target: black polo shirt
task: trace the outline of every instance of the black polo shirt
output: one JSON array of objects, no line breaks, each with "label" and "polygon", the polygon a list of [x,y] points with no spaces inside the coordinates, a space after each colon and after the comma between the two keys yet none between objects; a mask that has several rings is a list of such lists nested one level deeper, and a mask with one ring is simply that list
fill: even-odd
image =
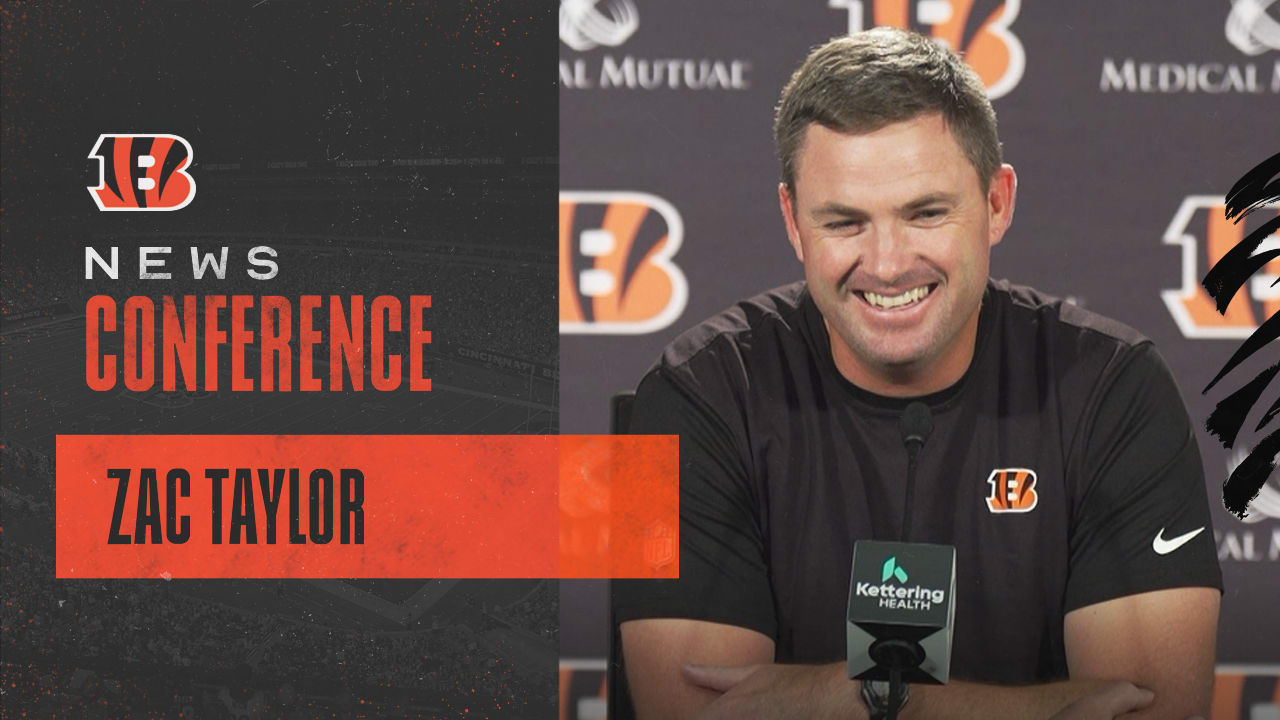
[{"label": "black polo shirt", "polygon": [[[957,384],[920,399],[932,409],[934,429],[920,455],[913,511],[913,541],[950,544],[957,548],[957,584],[952,673],[958,679],[1006,684],[1040,682],[1067,677],[1062,618],[1071,610],[1125,595],[1179,586],[1221,587],[1201,461],[1188,415],[1172,376],[1149,340],[1120,323],[1007,282],[990,282],[984,295],[973,362]],[[629,433],[680,434],[680,580],[617,582],[614,589],[615,621],[663,617],[707,620],[750,628],[775,639],[778,662],[831,662],[846,658],[844,624],[853,542],[862,539],[898,540],[903,510],[906,460],[898,422],[909,399],[880,397],[853,386],[835,369],[823,320],[802,282],[746,300],[678,337],[639,385]]]}]

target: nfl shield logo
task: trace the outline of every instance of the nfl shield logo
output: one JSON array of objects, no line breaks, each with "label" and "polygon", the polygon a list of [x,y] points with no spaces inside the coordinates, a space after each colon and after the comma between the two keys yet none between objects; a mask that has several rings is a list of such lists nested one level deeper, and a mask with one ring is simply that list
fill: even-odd
[{"label": "nfl shield logo", "polygon": [[675,558],[675,535],[672,529],[665,523],[658,519],[646,526],[644,533],[644,558],[646,562],[652,569],[656,570],[672,562]]}]

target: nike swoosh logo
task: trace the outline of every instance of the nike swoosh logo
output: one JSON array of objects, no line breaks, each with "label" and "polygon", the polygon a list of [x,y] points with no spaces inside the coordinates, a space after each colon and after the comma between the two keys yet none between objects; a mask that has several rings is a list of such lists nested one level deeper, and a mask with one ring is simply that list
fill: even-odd
[{"label": "nike swoosh logo", "polygon": [[1165,528],[1162,527],[1153,540],[1152,547],[1155,552],[1160,555],[1165,555],[1174,551],[1195,537],[1206,528],[1202,526],[1194,530],[1170,539],[1165,539],[1162,537]]}]

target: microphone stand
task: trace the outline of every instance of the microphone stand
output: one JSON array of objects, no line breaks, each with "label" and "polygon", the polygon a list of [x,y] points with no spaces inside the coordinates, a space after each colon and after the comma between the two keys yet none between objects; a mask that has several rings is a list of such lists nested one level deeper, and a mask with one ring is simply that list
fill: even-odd
[{"label": "microphone stand", "polygon": [[[912,525],[912,510],[919,453],[932,429],[931,412],[923,403],[913,402],[904,411],[901,422],[901,431],[908,458],[905,495],[900,540],[905,543],[910,541]],[[886,662],[882,663],[889,669],[890,677],[886,719],[895,720],[901,707],[900,699],[903,693],[902,670],[919,665],[923,654],[918,645],[912,642],[913,647],[902,641],[889,641],[879,654]]]},{"label": "microphone stand", "polygon": [[923,446],[923,438],[913,434],[905,439],[904,443],[907,449],[908,459],[906,481],[905,500],[901,530],[901,542],[910,542],[912,523],[912,511],[916,473],[918,462],[918,455]]},{"label": "microphone stand", "polygon": [[886,716],[886,720],[897,720],[898,713],[901,707],[899,703],[899,695],[902,690],[901,670],[896,667],[890,669],[889,691],[888,708]]}]

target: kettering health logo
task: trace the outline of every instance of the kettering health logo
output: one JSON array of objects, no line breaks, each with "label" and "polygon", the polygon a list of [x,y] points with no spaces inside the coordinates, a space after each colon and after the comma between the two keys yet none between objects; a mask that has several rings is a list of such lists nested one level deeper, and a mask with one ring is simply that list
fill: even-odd
[{"label": "kettering health logo", "polygon": [[[1280,93],[1280,59],[1271,63],[1235,62],[1229,56],[1223,57],[1154,62],[1125,58],[1104,57],[1098,86],[1101,92],[1172,94],[1184,93],[1235,94]],[[1280,20],[1275,16],[1280,7],[1276,0],[1234,0],[1225,20],[1224,36],[1230,46],[1247,56],[1256,56],[1280,50]],[[1152,12],[1159,12],[1159,5],[1151,5]]]},{"label": "kettering health logo", "polygon": [[908,576],[904,568],[896,565],[896,556],[891,556],[885,562],[882,567],[882,573],[881,582],[887,582],[892,577],[897,579],[899,583],[907,583]]},{"label": "kettering health logo", "polygon": [[[698,47],[671,57],[662,50],[660,56],[615,55],[609,52],[599,56],[562,58],[559,62],[559,82],[564,89],[635,89],[659,91],[744,90],[749,87],[750,61],[739,58],[709,58],[701,54],[702,48]],[[559,15],[559,36],[563,44],[579,54],[603,47],[622,47],[640,28],[639,11],[633,0],[561,0]],[[663,9],[672,13],[688,13],[693,4],[666,4]],[[657,36],[649,35],[649,47],[656,47]]]},{"label": "kettering health logo", "polygon": [[[897,563],[896,556],[891,556],[881,565],[881,579],[879,585],[864,581],[855,583],[855,595],[861,597],[878,598],[880,608],[900,610],[928,611],[933,605],[943,603],[946,597],[946,591],[934,588],[928,588],[918,585],[907,587],[908,575],[906,569]],[[895,580],[896,585],[889,582]]]}]

